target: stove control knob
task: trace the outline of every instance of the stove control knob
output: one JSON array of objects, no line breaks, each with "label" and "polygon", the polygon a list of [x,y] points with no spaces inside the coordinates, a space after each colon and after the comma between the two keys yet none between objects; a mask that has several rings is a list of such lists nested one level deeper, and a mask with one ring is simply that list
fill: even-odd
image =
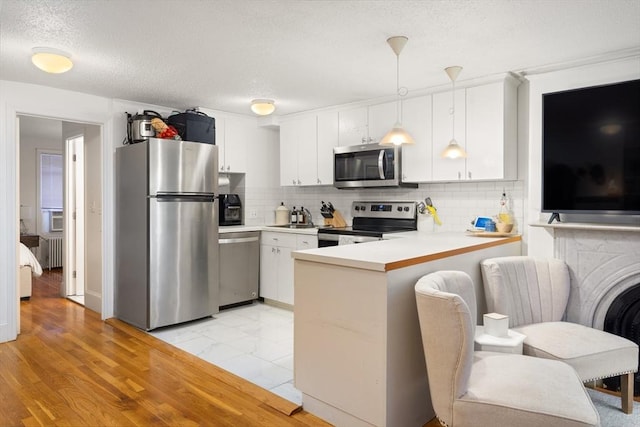
[{"label": "stove control knob", "polygon": [[361,205],[360,207],[361,211],[366,211],[366,209],[365,205]]},{"label": "stove control knob", "polygon": [[360,210],[360,206],[356,205],[355,207],[355,211],[359,211]]},{"label": "stove control knob", "polygon": [[398,206],[397,209],[398,212],[401,212],[402,211],[402,207],[400,206]]},{"label": "stove control knob", "polygon": [[405,212],[409,212],[410,208],[407,206],[405,206],[404,209]]}]

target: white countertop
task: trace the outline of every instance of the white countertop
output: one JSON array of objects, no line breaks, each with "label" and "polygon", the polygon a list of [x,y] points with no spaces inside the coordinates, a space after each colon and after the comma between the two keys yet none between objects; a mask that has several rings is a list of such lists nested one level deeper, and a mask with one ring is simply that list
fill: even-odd
[{"label": "white countertop", "polygon": [[522,240],[518,234],[511,237],[479,237],[460,232],[440,232],[432,233],[415,231],[404,233],[393,233],[397,238],[358,244],[327,247],[293,252],[291,256],[295,259],[377,271],[388,271],[465,253],[489,247],[514,242]]},{"label": "white countertop", "polygon": [[318,231],[318,228],[289,228],[276,226],[272,226],[268,225],[264,226],[257,225],[253,226],[241,225],[236,226],[219,226],[219,234],[222,234],[236,232],[261,231],[269,231],[287,233],[299,234],[312,235],[316,235]]}]

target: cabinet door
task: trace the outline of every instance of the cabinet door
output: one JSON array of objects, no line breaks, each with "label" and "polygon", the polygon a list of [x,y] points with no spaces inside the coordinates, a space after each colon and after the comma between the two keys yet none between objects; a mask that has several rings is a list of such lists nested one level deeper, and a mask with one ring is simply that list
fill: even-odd
[{"label": "cabinet door", "polygon": [[291,256],[292,248],[281,246],[277,248],[277,266],[278,270],[277,287],[277,300],[284,303],[294,305],[294,261]]},{"label": "cabinet door", "polygon": [[[450,90],[449,92],[438,93],[433,95],[433,148],[432,152],[433,160],[433,172],[432,181],[457,181],[465,178],[466,173],[466,163],[464,158],[460,159],[442,159],[441,154],[448,144],[452,137],[453,112],[452,97]],[[465,112],[465,89],[457,89],[455,93],[455,138],[460,146],[466,149]]]},{"label": "cabinet door", "polygon": [[432,100],[431,96],[423,96],[405,100],[403,104],[403,125],[406,131],[414,138],[415,144],[402,146],[402,177],[404,182],[423,182],[431,180],[432,176]]},{"label": "cabinet door", "polygon": [[225,171],[225,118],[217,118],[215,122],[216,142],[217,147],[218,145],[218,164],[220,173]]},{"label": "cabinet door", "polygon": [[317,185],[333,185],[333,148],[339,145],[339,123],[338,112],[324,112],[317,115]]},{"label": "cabinet door", "polygon": [[278,275],[277,277],[278,267],[277,262],[278,260],[277,247],[270,245],[261,245],[260,250],[260,297],[266,298],[274,300],[278,300]]},{"label": "cabinet door", "polygon": [[339,112],[339,142],[340,146],[344,146],[355,145],[363,143],[368,143],[368,117],[367,107],[360,107]]},{"label": "cabinet door", "polygon": [[466,92],[467,150],[467,179],[483,180],[504,178],[504,144],[505,140],[504,129],[504,82],[498,82],[477,87],[467,88]]},{"label": "cabinet door", "polygon": [[296,119],[297,127],[296,143],[297,143],[298,184],[308,186],[317,185],[317,178],[318,174],[317,167],[317,122],[316,115]]},{"label": "cabinet door", "polygon": [[283,121],[280,125],[280,182],[282,186],[288,186],[297,185],[298,181],[298,137],[298,123],[294,120],[289,120],[287,121]]},{"label": "cabinet door", "polygon": [[388,102],[388,103],[373,105],[368,108],[368,129],[370,142],[374,143],[379,143],[382,139],[393,127],[397,120],[398,101]]},{"label": "cabinet door", "polygon": [[225,172],[246,172],[247,158],[247,148],[248,142],[253,136],[253,129],[256,125],[251,121],[246,121],[241,119],[231,118],[226,118],[225,123]]}]

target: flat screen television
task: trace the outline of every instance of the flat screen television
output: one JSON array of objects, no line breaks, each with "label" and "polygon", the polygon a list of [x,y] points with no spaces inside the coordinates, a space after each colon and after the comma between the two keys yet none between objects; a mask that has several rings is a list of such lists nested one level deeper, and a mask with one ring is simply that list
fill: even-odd
[{"label": "flat screen television", "polygon": [[543,94],[542,212],[553,213],[551,221],[560,214],[599,214],[609,216],[640,215],[640,79],[618,83]]}]

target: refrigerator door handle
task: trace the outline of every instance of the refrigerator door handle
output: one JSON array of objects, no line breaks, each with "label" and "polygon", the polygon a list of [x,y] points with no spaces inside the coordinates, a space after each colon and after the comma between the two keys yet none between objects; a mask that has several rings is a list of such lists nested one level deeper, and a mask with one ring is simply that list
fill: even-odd
[{"label": "refrigerator door handle", "polygon": [[210,195],[205,195],[201,194],[199,195],[195,195],[179,194],[181,195],[173,194],[164,194],[160,195],[154,196],[149,196],[149,198],[157,200],[159,202],[209,202],[214,203],[218,196]]}]

